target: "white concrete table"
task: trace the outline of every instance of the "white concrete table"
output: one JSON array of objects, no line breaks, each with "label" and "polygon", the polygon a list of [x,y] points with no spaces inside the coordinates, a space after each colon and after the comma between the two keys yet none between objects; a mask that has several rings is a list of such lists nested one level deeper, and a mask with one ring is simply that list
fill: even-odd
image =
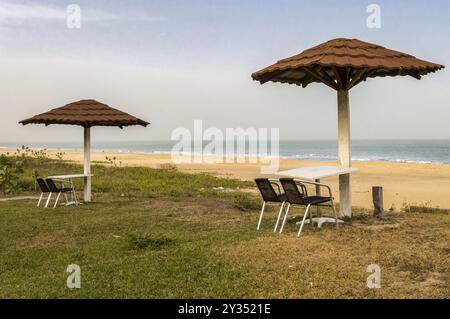
[{"label": "white concrete table", "polygon": [[[94,176],[91,174],[69,174],[67,175],[61,175],[49,176],[48,178],[63,182],[68,181],[69,185],[70,183],[71,188],[75,189],[73,180],[77,178],[83,178],[84,180],[89,177],[90,178]],[[72,194],[72,200],[65,205],[78,205],[79,203],[73,193]]]},{"label": "white concrete table", "polygon": [[[300,179],[309,180],[319,183],[322,178],[333,177],[335,176],[346,175],[360,171],[355,168],[344,168],[337,166],[306,166],[304,167],[298,168],[282,171],[275,173],[278,175]],[[323,223],[330,222],[335,222],[335,218],[322,217],[320,211],[320,207],[316,207],[318,208],[317,212],[319,217],[313,218],[313,222],[317,223],[319,228],[321,227]],[[320,186],[316,185],[316,195],[320,196]],[[343,223],[342,219],[337,222]]]}]

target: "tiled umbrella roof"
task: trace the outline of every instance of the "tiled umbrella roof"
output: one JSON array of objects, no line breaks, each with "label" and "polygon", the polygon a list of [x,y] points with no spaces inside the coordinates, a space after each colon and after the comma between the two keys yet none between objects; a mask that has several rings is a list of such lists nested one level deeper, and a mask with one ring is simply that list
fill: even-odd
[{"label": "tiled umbrella roof", "polygon": [[404,76],[408,75],[418,79],[425,74],[444,68],[445,66],[418,59],[411,55],[385,48],[381,46],[354,39],[347,39],[341,38],[332,40],[306,50],[299,54],[279,61],[272,65],[252,74],[252,78],[262,84],[269,81],[300,85],[304,87],[314,82],[321,82],[337,90],[349,89],[368,78],[380,76]]},{"label": "tiled umbrella roof", "polygon": [[149,123],[126,113],[94,100],[90,99],[86,100],[81,100],[77,102],[70,103],[64,106],[50,110],[48,112],[33,116],[34,117],[18,122],[24,125],[29,124],[43,124],[47,125],[54,124],[80,125],[85,127],[100,126],[114,126],[121,127],[133,125],[138,125],[147,126]]}]

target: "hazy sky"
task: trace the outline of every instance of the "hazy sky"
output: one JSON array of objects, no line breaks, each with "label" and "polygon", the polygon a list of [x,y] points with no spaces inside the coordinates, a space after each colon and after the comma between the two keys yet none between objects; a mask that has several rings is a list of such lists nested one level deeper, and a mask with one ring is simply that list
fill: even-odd
[{"label": "hazy sky", "polygon": [[[53,141],[81,141],[82,131],[80,127],[31,125],[23,127],[16,123],[20,120],[79,99],[93,98],[152,122],[149,128],[94,128],[93,140],[168,140],[173,129],[179,127],[192,128],[194,119],[202,119],[206,127],[279,127],[282,139],[335,139],[337,131],[336,92],[321,84],[314,84],[305,89],[294,86],[269,83],[262,86],[250,78],[251,73],[312,46],[336,37],[353,37],[412,54],[420,58],[450,66],[450,2],[446,0],[336,1],[189,0],[127,1],[98,0],[80,1],[0,1],[0,142]],[[351,109],[352,137],[358,139],[373,138],[450,138],[450,72],[448,68],[419,80],[404,77],[371,79],[351,91]],[[81,29],[69,29],[66,25],[66,6],[72,3],[80,5],[82,12]],[[367,6],[375,2],[381,6],[381,29],[370,29],[366,26]]]}]

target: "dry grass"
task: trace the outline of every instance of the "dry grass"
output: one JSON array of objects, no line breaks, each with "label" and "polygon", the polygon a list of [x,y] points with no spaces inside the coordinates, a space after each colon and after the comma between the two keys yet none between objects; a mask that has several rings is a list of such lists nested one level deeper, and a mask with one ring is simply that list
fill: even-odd
[{"label": "dry grass", "polygon": [[20,238],[11,241],[9,246],[13,247],[16,249],[28,249],[43,248],[58,247],[73,246],[75,243],[74,239],[67,231],[63,230],[59,230],[52,233],[40,234],[32,237],[27,236]]},{"label": "dry grass", "polygon": [[[257,276],[260,282],[255,297],[281,298],[349,298],[357,297],[406,298],[449,297],[450,273],[448,266],[450,262],[450,219],[449,215],[431,215],[403,213],[393,213],[385,220],[375,220],[363,214],[358,215],[354,222],[346,224],[337,231],[329,226],[321,230],[306,228],[306,232],[299,238],[295,237],[298,226],[292,222],[282,235],[270,233],[270,227],[261,237],[229,246],[220,253],[233,259],[235,262],[252,269],[252,275]],[[367,266],[374,263],[381,267],[382,288],[373,290],[366,288]]]}]

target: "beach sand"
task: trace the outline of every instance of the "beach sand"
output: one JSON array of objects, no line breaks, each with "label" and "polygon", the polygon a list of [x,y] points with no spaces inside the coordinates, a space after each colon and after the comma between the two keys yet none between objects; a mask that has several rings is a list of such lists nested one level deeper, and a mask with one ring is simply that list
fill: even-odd
[{"label": "beach sand", "polygon": [[[440,164],[425,164],[378,162],[353,162],[352,166],[359,169],[358,173],[352,174],[352,194],[353,206],[372,208],[371,186],[382,186],[384,190],[384,200],[385,210],[393,207],[398,210],[405,204],[446,208],[450,208],[450,165]],[[236,178],[246,180],[252,180],[257,177],[278,177],[274,175],[264,175],[260,173],[261,164],[244,163],[240,164],[205,164],[185,163],[176,165],[179,171],[195,173],[202,172],[210,173],[219,176]],[[116,157],[116,163],[120,161],[123,166],[139,166],[159,168],[161,164],[171,163],[171,156],[167,154],[152,154],[108,152],[92,152],[92,161],[105,162],[105,157]],[[280,160],[280,170],[316,165],[336,165],[336,162],[323,162],[292,160]],[[83,162],[83,155],[81,151],[65,150],[64,159],[79,162]],[[322,183],[329,184],[332,188],[335,198],[339,200],[338,187],[338,177],[323,178]],[[0,154],[13,151],[6,149],[1,149]],[[57,151],[48,151],[49,156],[53,156]]]}]

